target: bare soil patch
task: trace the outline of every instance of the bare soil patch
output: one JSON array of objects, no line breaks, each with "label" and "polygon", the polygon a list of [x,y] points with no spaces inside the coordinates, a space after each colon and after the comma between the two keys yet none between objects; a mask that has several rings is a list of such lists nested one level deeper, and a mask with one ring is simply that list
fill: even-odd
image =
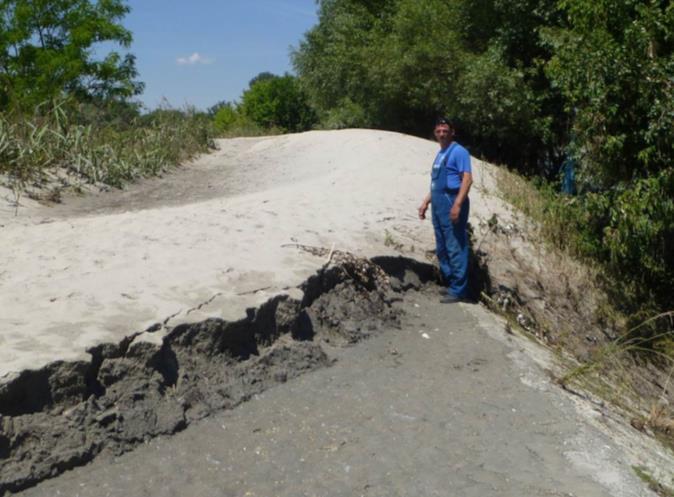
[{"label": "bare soil patch", "polygon": [[320,345],[346,346],[388,328],[399,326],[400,312],[391,307],[401,289],[418,288],[436,275],[431,267],[402,259],[382,258],[379,262],[390,271],[391,277],[381,267],[367,260],[340,254],[341,263],[320,271],[302,285],[303,300],[294,300],[286,295],[273,298],[256,309],[249,309],[247,318],[236,322],[214,319],[173,327],[161,338],[147,332],[128,337],[118,343],[108,343],[90,348],[90,362],[54,363],[36,371],[26,371],[13,381],[0,386],[0,458],[3,464],[0,473],[0,496],[9,491],[15,492],[92,460],[102,452],[119,455],[156,436],[177,433],[195,421],[225,409],[230,409],[271,386],[332,363]]}]

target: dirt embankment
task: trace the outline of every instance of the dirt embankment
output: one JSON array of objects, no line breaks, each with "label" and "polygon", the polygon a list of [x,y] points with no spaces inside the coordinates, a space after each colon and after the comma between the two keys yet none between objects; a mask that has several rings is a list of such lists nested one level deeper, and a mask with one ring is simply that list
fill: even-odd
[{"label": "dirt embankment", "polygon": [[[672,364],[665,354],[648,353],[647,344],[640,353],[637,341],[626,330],[626,320],[615,309],[601,286],[601,275],[598,269],[578,261],[569,255],[554,249],[539,236],[536,224],[512,208],[505,210],[494,210],[490,217],[476,220],[472,237],[475,267],[480,267],[482,301],[492,310],[508,318],[508,328],[517,328],[557,353],[566,368],[555,378],[564,387],[581,396],[597,396],[595,403],[609,402],[621,409],[626,422],[646,433],[660,437],[670,446],[674,447],[674,391],[671,387]],[[505,173],[496,173],[494,191],[497,195],[499,180],[508,180]]]},{"label": "dirt embankment", "polygon": [[436,277],[432,267],[401,258],[378,258],[375,263],[339,253],[339,263],[312,276],[301,287],[304,297],[298,301],[285,295],[272,298],[257,308],[249,310],[246,319],[232,322],[212,318],[198,323],[177,325],[159,341],[149,332],[133,335],[117,343],[107,343],[92,348],[90,362],[56,362],[36,371],[26,371],[0,389],[0,494],[23,489],[89,461],[102,452],[121,454],[157,435],[174,433],[216,411],[231,408],[273,385],[332,363],[320,345],[324,342],[339,345],[350,344],[399,322],[399,313],[391,307],[397,292],[418,287]]},{"label": "dirt embankment", "polygon": [[[332,246],[366,256],[393,252],[416,259],[432,246],[432,228],[415,218],[416,207],[427,186],[427,169],[437,145],[404,135],[366,130],[346,130],[224,142],[222,150],[178,175],[110,194],[105,201],[89,196],[23,219],[8,218],[0,223],[8,242],[2,249],[7,264],[2,276],[10,291],[2,292],[2,324],[9,332],[1,338],[2,366],[13,373],[35,365],[37,371],[24,371],[0,388],[0,487],[3,491],[21,488],[88,461],[103,451],[119,454],[158,434],[173,433],[216,410],[230,408],[269,386],[331,362],[319,345],[324,341],[350,343],[397,321],[389,302],[396,297],[374,277],[380,272],[366,263],[363,275],[350,262],[313,275],[300,286],[305,293],[300,300],[278,295],[316,271],[316,259],[293,256],[291,245]],[[581,361],[592,359],[614,340],[619,326],[601,313],[607,298],[596,290],[593,272],[565,256],[546,250],[532,233],[528,222],[502,199],[497,167],[474,160],[475,184],[471,193],[471,218],[477,290],[491,306],[542,342]],[[208,298],[209,306],[197,315],[217,318],[127,336],[130,330],[141,330],[187,305],[189,309]],[[643,365],[635,377],[650,397],[668,384],[662,373]],[[406,285],[392,278],[394,288],[430,280],[427,266],[409,264]],[[228,319],[221,311],[251,307],[245,319]],[[90,346],[87,360],[53,361],[78,354]],[[401,266],[376,260],[388,273],[403,272]],[[672,391],[663,389],[673,404]]]}]

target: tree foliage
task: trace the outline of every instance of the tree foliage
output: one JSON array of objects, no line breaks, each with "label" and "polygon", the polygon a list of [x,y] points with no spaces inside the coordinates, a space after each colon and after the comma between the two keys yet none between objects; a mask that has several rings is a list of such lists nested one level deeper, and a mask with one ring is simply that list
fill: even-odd
[{"label": "tree foliage", "polygon": [[120,22],[129,9],[122,0],[0,0],[0,108],[12,104],[29,109],[44,101],[66,95],[82,100],[93,100],[122,99],[139,93],[143,86],[134,79],[137,75],[134,56],[113,51],[100,58],[95,57],[93,47],[100,42],[113,42],[128,48],[132,39],[131,34]]},{"label": "tree foliage", "polygon": [[442,112],[456,116],[463,120],[463,140],[487,158],[508,164],[524,172],[553,179],[566,155],[576,155],[582,171],[579,177],[591,188],[602,188],[656,172],[672,164],[674,127],[674,53],[674,5],[656,0],[456,0],[452,2],[437,0],[324,0],[319,3],[319,20],[293,53],[293,63],[312,104],[323,118],[334,115],[343,101],[361,108],[366,125],[425,134],[434,114]]},{"label": "tree foliage", "polygon": [[554,91],[542,92],[540,87],[550,88],[539,60],[546,49],[535,27],[541,19],[551,19],[549,0],[524,0],[509,2],[491,0],[446,2],[441,0],[382,0],[374,10],[370,3],[356,0],[332,0],[320,2],[319,22],[305,37],[293,54],[293,62],[311,102],[323,117],[333,115],[341,102],[348,101],[362,108],[367,125],[425,135],[435,115],[445,113],[462,118],[463,137],[474,149],[495,160],[518,164],[521,169],[536,172],[549,172],[551,162],[562,154],[556,132],[564,126],[552,116],[562,106]]},{"label": "tree foliage", "polygon": [[272,73],[267,71],[262,71],[264,72],[259,73],[250,80],[248,84],[248,87],[252,87],[255,83],[276,78],[276,77],[277,76]]},{"label": "tree foliage", "polygon": [[365,125],[428,136],[433,116],[441,112],[460,119],[460,140],[476,154],[556,185],[561,163],[573,158],[580,197],[572,200],[548,195],[550,213],[563,217],[557,225],[564,233],[563,223],[574,228],[574,253],[599,261],[627,296],[620,302],[627,310],[654,301],[661,309],[674,304],[669,296],[674,295],[674,256],[672,252],[674,143],[674,3],[658,0],[362,0],[320,0],[319,19],[293,53],[293,62],[303,87],[326,127]]},{"label": "tree foliage", "polygon": [[213,123],[216,131],[220,133],[230,130],[240,118],[240,114],[235,105],[229,102],[225,102],[219,105],[213,116]]},{"label": "tree foliage", "polygon": [[556,87],[560,88],[565,98],[565,110],[570,117],[583,159],[586,181],[605,187],[636,178],[642,178],[672,166],[674,157],[674,4],[667,2],[623,0],[605,0],[590,2],[583,0],[564,0],[559,4],[568,16],[568,25],[563,28],[547,30],[547,39],[554,49],[554,55],[547,63],[547,71]]},{"label": "tree foliage", "polygon": [[283,76],[267,76],[254,78],[249,89],[243,92],[240,111],[258,125],[268,129],[273,127],[292,132],[309,130],[316,120],[314,112],[308,104],[303,92],[294,76],[287,74]]}]

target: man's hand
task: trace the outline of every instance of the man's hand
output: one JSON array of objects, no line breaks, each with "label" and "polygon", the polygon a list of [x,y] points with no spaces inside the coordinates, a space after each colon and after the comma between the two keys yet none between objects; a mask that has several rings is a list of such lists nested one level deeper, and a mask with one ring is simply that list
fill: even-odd
[{"label": "man's hand", "polygon": [[424,201],[418,209],[418,215],[420,220],[424,220],[426,217],[426,212],[428,208],[429,204],[427,201]]},{"label": "man's hand", "polygon": [[459,220],[461,210],[461,206],[459,204],[455,202],[452,207],[450,211],[450,219],[453,224],[456,224]]}]

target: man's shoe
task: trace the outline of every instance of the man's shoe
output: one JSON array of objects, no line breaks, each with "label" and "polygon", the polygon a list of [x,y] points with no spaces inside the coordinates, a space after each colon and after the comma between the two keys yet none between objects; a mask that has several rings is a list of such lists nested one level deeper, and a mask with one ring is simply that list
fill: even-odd
[{"label": "man's shoe", "polygon": [[444,296],[440,298],[440,303],[444,304],[448,304],[457,303],[462,301],[463,300],[459,298],[449,294],[445,294]]},{"label": "man's shoe", "polygon": [[440,296],[444,296],[448,295],[448,290],[445,286],[438,291],[438,293]]}]

